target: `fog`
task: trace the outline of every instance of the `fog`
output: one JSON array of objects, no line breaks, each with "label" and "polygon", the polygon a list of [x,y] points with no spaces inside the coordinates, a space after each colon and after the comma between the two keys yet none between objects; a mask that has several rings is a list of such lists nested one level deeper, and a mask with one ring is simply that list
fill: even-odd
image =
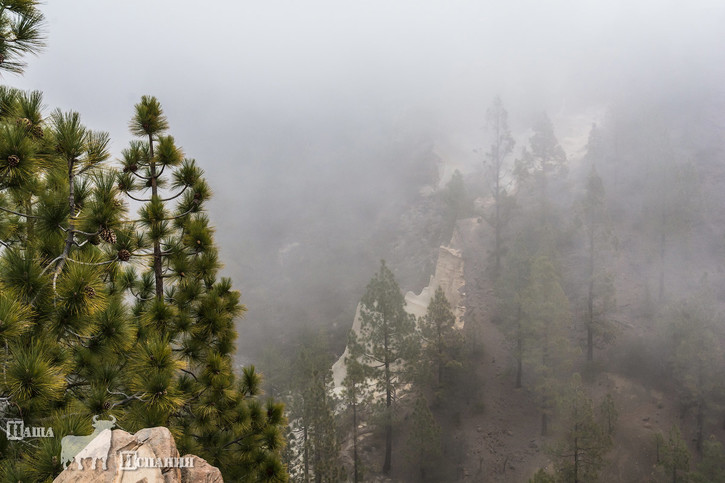
[{"label": "fog", "polygon": [[[261,325],[275,327],[276,338],[295,325],[333,325],[344,334],[358,296],[379,258],[391,256],[382,236],[400,213],[382,208],[418,188],[407,184],[419,158],[441,159],[469,173],[479,166],[485,141],[485,110],[496,94],[504,100],[516,138],[523,140],[534,116],[545,110],[554,121],[560,141],[572,158],[581,154],[591,122],[601,120],[613,104],[655,104],[664,100],[722,107],[725,66],[724,36],[725,7],[720,1],[594,1],[434,2],[430,1],[366,2],[314,1],[234,2],[54,0],[43,7],[48,23],[48,46],[21,77],[7,76],[5,81],[20,88],[44,90],[46,106],[79,111],[87,125],[110,132],[116,156],[131,137],[126,127],[134,105],[144,93],[158,96],[169,118],[172,136],[205,169],[215,193],[210,209],[227,268],[250,311],[241,326],[241,359],[253,354]],[[403,279],[403,289],[421,289],[427,267]]]},{"label": "fog", "polygon": [[[146,94],[159,98],[176,144],[204,170],[214,196],[203,206],[211,218],[224,269],[248,310],[231,331],[233,303],[199,302],[201,272],[213,264],[213,249],[195,258],[194,276],[179,259],[162,262],[162,244],[154,239],[154,283],[109,270],[96,288],[81,284],[83,300],[128,291],[129,307],[103,313],[102,329],[77,330],[68,388],[75,396],[47,404],[55,410],[80,401],[99,415],[131,403],[136,425],[168,425],[184,446],[231,474],[249,463],[271,471],[255,458],[265,452],[278,471],[296,481],[356,481],[388,475],[395,481],[555,481],[619,481],[724,480],[725,469],[725,353],[725,3],[721,0],[332,1],[53,0],[40,7],[46,18],[47,46],[21,75],[3,74],[4,84],[43,92],[46,120],[53,108],[77,111],[88,128],[110,132],[114,160],[128,146],[134,105]],[[1,192],[3,230],[27,245],[36,224],[68,233],[52,287],[68,259],[84,266],[126,267],[130,257],[152,255],[130,245],[127,222],[93,221],[96,233],[65,228],[43,210],[51,204],[31,188],[39,213],[22,190]],[[95,351],[96,343],[123,325],[145,343],[156,320],[190,370],[164,372],[167,386],[131,391],[106,374],[115,359]],[[52,149],[49,123],[7,108],[1,126],[39,149]],[[204,220],[188,211],[175,217],[200,224],[175,226],[180,253],[206,249]],[[226,449],[253,440],[216,430],[233,419],[236,433],[268,418],[243,459]],[[92,178],[108,190],[133,174],[157,190],[156,174],[136,175],[140,159],[127,161],[118,177]],[[111,259],[96,263],[68,257],[80,233],[91,243],[84,249]],[[163,409],[191,419],[182,423],[146,409],[146,396],[172,401]],[[13,146],[0,159],[2,174],[26,165],[23,153]],[[204,200],[204,186],[192,178],[180,200],[194,207]],[[134,350],[118,344],[120,374],[143,346],[134,339]],[[263,379],[247,367],[238,379],[217,376],[233,364],[256,365]],[[59,472],[56,447],[40,445],[50,474]],[[220,297],[227,285],[204,278],[204,293]],[[15,247],[1,239],[5,272]],[[23,361],[6,342],[4,363]],[[140,369],[129,385],[156,381]],[[173,296],[150,304],[152,287]],[[185,402],[174,393],[176,384],[181,392],[202,391]],[[70,213],[86,207],[69,197]],[[3,461],[0,472],[17,480]]]}]

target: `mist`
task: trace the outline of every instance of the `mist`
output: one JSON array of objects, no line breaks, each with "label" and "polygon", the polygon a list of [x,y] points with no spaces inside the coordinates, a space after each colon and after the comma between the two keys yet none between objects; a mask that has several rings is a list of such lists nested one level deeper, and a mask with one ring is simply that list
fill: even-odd
[{"label": "mist", "polygon": [[[497,96],[503,100],[515,145],[510,161],[521,159],[538,119],[546,112],[569,164],[569,175],[551,199],[567,217],[580,197],[591,166],[596,164],[607,190],[609,208],[628,259],[612,262],[616,272],[637,287],[620,296],[617,317],[637,334],[612,351],[607,360],[622,373],[646,379],[668,363],[654,348],[641,349],[641,331],[652,330],[658,277],[666,277],[669,302],[699,292],[703,278],[719,288],[724,279],[718,259],[722,256],[722,196],[719,191],[725,129],[725,5],[719,0],[557,1],[518,0],[510,2],[344,1],[191,2],[184,0],[141,1],[55,0],[42,7],[48,26],[47,49],[30,63],[23,77],[6,75],[5,83],[25,90],[42,89],[46,106],[80,112],[86,125],[111,133],[111,151],[116,158],[132,138],[127,126],[135,103],[145,94],[156,96],[164,107],[171,133],[188,157],[197,159],[215,193],[208,207],[225,267],[248,310],[238,322],[237,363],[261,365],[273,396],[284,397],[291,374],[275,375],[284,353],[299,351],[316,332],[330,338],[323,350],[332,362],[343,353],[360,298],[382,258],[391,266],[403,292],[421,293],[435,271],[439,246],[450,244],[456,217],[448,227],[450,179],[459,170],[472,206],[488,206],[490,193],[483,162],[492,142],[485,114]],[[689,236],[669,239],[667,268],[659,271],[657,248],[641,240],[652,234],[659,186],[649,179],[667,156],[673,163],[690,162],[698,168],[697,217]],[[581,289],[588,274],[580,241],[558,242],[569,251],[562,264],[563,286],[581,316]],[[462,248],[466,262],[485,272],[490,240],[484,235]],[[495,290],[466,267],[467,294]],[[595,163],[589,145],[592,126],[597,125],[606,147]],[[484,226],[483,211],[468,207],[464,217]],[[478,315],[466,314],[470,321],[489,309],[479,300]]]},{"label": "mist", "polygon": [[[46,105],[77,109],[88,124],[110,132],[117,155],[131,137],[125,125],[133,104],[143,94],[157,95],[166,109],[173,134],[189,156],[201,161],[216,193],[212,211],[228,272],[242,287],[249,310],[245,325],[254,326],[271,301],[262,306],[252,298],[258,274],[276,264],[275,251],[301,240],[293,221],[308,218],[307,224],[356,225],[370,221],[360,215],[367,205],[378,206],[389,168],[397,164],[395,143],[401,150],[427,143],[438,156],[459,164],[464,173],[479,166],[485,126],[484,113],[493,96],[504,98],[515,132],[524,133],[534,115],[547,110],[568,153],[575,154],[583,148],[589,124],[598,120],[613,102],[655,103],[671,97],[687,103],[688,96],[722,104],[722,81],[725,77],[725,53],[716,47],[721,41],[725,9],[717,2],[554,2],[516,1],[505,6],[480,2],[251,2],[217,2],[202,6],[186,1],[128,2],[51,2],[45,9],[49,26],[47,51],[32,61],[24,77],[6,79],[18,87],[44,90]],[[244,246],[270,247],[264,258],[249,259]],[[285,320],[283,326],[300,322]]]}]

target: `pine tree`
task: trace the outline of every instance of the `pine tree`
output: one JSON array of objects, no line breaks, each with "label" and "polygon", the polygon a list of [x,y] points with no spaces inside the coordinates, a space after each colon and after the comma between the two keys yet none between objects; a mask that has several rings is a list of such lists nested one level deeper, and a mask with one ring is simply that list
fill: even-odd
[{"label": "pine tree", "polygon": [[587,284],[585,325],[586,335],[586,355],[588,363],[594,360],[594,348],[613,341],[617,333],[617,328],[608,316],[615,306],[614,293],[614,286],[603,262],[606,252],[614,248],[615,239],[612,233],[606,206],[604,184],[593,166],[587,181],[585,195],[579,206],[581,221],[586,236],[587,266]]},{"label": "pine tree", "polygon": [[[53,112],[47,120],[41,115],[42,95],[4,89],[0,91],[0,268],[3,374],[0,395],[12,401],[10,417],[22,417],[27,425],[54,427],[58,441],[66,434],[88,434],[92,415],[113,415],[126,430],[161,424],[168,426],[176,437],[180,451],[194,453],[219,466],[227,477],[284,481],[287,475],[279,459],[285,422],[281,404],[260,399],[260,375],[248,367],[239,378],[233,373],[234,319],[244,311],[228,279],[217,280],[218,256],[207,217],[201,212],[201,203],[209,194],[200,172],[192,161],[181,163],[171,183],[185,193],[177,208],[183,216],[163,216],[163,202],[158,197],[142,208],[141,220],[128,220],[120,192],[131,191],[108,165],[108,135],[86,129],[77,113]],[[62,471],[59,461],[60,445],[47,443],[36,447],[9,445],[0,473],[14,481],[42,481]],[[140,163],[157,163],[170,172],[175,163],[173,141],[159,138],[155,159],[141,143],[134,146]],[[153,240],[159,241],[167,289],[162,299],[155,297]],[[153,268],[139,277],[135,266],[151,255]]]},{"label": "pine tree", "polygon": [[513,243],[513,247],[508,262],[504,268],[501,278],[496,288],[504,334],[508,340],[516,365],[515,388],[522,388],[525,359],[530,359],[530,348],[535,341],[535,329],[532,319],[524,317],[523,299],[529,280],[532,261],[528,251],[526,240],[522,236],[517,236]]},{"label": "pine tree", "polygon": [[695,483],[725,483],[725,453],[723,450],[723,446],[712,434],[709,439],[704,442],[702,459],[697,466],[697,470],[690,476]]},{"label": "pine tree", "polygon": [[[112,261],[106,260],[103,248],[88,242],[98,234],[100,226],[117,226],[124,214],[124,207],[117,200],[112,176],[106,169],[108,135],[86,129],[77,113],[56,111],[47,119],[42,114],[42,96],[39,92],[25,93],[3,87],[0,93],[0,232],[0,284],[3,293],[0,298],[1,338],[3,375],[0,392],[10,403],[8,417],[23,420],[27,426],[53,427],[57,440],[36,446],[7,444],[0,473],[14,481],[42,481],[53,477],[62,470],[59,462],[60,438],[73,431],[83,434],[93,414],[106,414],[111,408],[108,391],[115,389],[122,362],[136,337],[121,299],[106,283]],[[67,417],[74,412],[80,417]]]},{"label": "pine tree", "polygon": [[670,309],[669,344],[668,351],[671,356],[673,376],[678,385],[680,396],[680,403],[683,413],[691,409],[695,409],[696,423],[696,450],[702,451],[705,432],[705,425],[709,407],[716,405],[723,388],[723,352],[718,343],[721,337],[720,321],[714,313],[713,304],[709,302],[706,296],[700,296],[675,305]]},{"label": "pine tree", "polygon": [[602,422],[602,426],[606,431],[609,436],[613,436],[618,418],[618,413],[611,393],[608,393],[600,405],[600,415]]},{"label": "pine tree", "polygon": [[407,365],[415,356],[416,349],[415,326],[414,317],[404,311],[405,302],[393,274],[382,260],[380,270],[369,283],[361,301],[361,326],[357,341],[360,346],[361,361],[372,370],[372,378],[384,399],[383,422],[385,434],[385,458],[383,466],[383,473],[387,474],[391,471],[392,459],[393,421],[393,408],[398,392],[406,381]]},{"label": "pine tree", "polygon": [[536,344],[532,349],[535,359],[536,384],[535,388],[538,398],[541,411],[541,435],[547,435],[549,420],[556,406],[557,395],[561,393],[560,388],[561,378],[568,373],[572,355],[566,335],[570,320],[569,302],[559,282],[559,276],[549,257],[539,256],[533,261],[529,283],[522,295],[522,318],[535,335]]},{"label": "pine tree", "polygon": [[683,482],[687,481],[690,467],[690,454],[686,444],[681,435],[680,429],[674,424],[670,431],[668,439],[661,449],[661,463],[673,483]]},{"label": "pine tree", "polygon": [[658,254],[658,297],[660,302],[665,301],[668,266],[670,262],[673,242],[684,239],[701,215],[699,176],[695,166],[692,162],[680,161],[675,156],[676,150],[670,138],[666,133],[654,135],[651,141],[654,145],[649,148],[645,158],[647,163],[646,198],[643,204],[642,219],[649,230]]},{"label": "pine tree", "polygon": [[443,200],[445,204],[445,209],[444,224],[445,222],[444,232],[446,239],[450,239],[450,237],[453,233],[457,220],[468,216],[472,211],[472,201],[467,194],[463,176],[459,170],[455,170],[447,184],[443,193]]},{"label": "pine tree", "polygon": [[324,336],[318,336],[312,339],[306,339],[294,363],[292,396],[288,411],[297,435],[294,441],[289,441],[289,445],[295,445],[293,459],[301,458],[303,471],[301,477],[303,481],[334,482],[344,480],[344,471],[339,459],[340,448],[334,412],[337,404],[332,392],[332,376],[330,359]]},{"label": "pine tree", "polygon": [[42,12],[38,9],[39,1],[35,0],[0,0],[0,7],[0,60],[0,70],[15,73],[22,73],[27,65],[21,58],[27,54],[37,54],[44,46],[44,26],[45,20]]},{"label": "pine tree", "polygon": [[460,367],[462,363],[463,338],[459,330],[455,328],[455,316],[442,288],[438,287],[435,292],[433,298],[429,304],[426,315],[419,319],[418,325],[420,329],[423,343],[420,368],[432,372],[435,382],[433,386],[437,392],[443,389],[445,378],[445,370],[449,368]]},{"label": "pine tree", "polygon": [[[217,280],[217,273],[221,266],[208,217],[203,211],[203,204],[210,196],[210,190],[194,160],[185,158],[172,137],[164,134],[169,125],[158,101],[146,95],[137,106],[130,125],[131,133],[144,137],[145,141],[133,141],[122,154],[123,172],[118,175],[118,188],[133,200],[142,203],[138,219],[126,224],[118,234],[112,234],[116,256],[123,263],[141,262],[148,269],[138,277],[133,264],[113,278],[113,282],[136,301],[132,311],[139,322],[139,342],[136,347],[127,385],[131,426],[138,427],[161,424],[171,426],[178,431],[180,450],[201,456],[223,469],[225,476],[231,478],[263,478],[267,481],[285,481],[286,474],[280,458],[285,422],[282,405],[270,399],[263,403],[261,397],[261,377],[253,366],[244,369],[241,379],[233,371],[234,341],[237,335],[233,321],[247,310],[239,301],[239,293],[233,290],[230,279]],[[149,190],[150,199],[134,193]],[[166,207],[173,202],[173,211]]]},{"label": "pine tree", "polygon": [[361,410],[369,401],[369,396],[366,390],[367,375],[371,372],[368,367],[360,362],[363,356],[362,347],[357,341],[356,333],[352,332],[349,334],[348,345],[349,353],[345,360],[346,371],[346,375],[343,381],[343,398],[346,405],[351,412],[352,421],[353,451],[353,470],[352,474],[354,483],[362,482],[363,474],[359,454],[358,441],[359,443],[358,429],[361,419]]},{"label": "pine tree", "polygon": [[572,380],[565,404],[565,432],[562,438],[549,452],[555,461],[557,481],[577,483],[581,482],[596,481],[599,473],[604,464],[604,455],[613,445],[608,431],[597,423],[593,411],[592,401],[586,395],[582,386],[580,377],[576,373]]},{"label": "pine tree", "polygon": [[520,185],[532,184],[534,191],[539,191],[533,202],[538,206],[540,222],[544,227],[552,223],[550,201],[550,186],[554,175],[564,175],[567,171],[567,158],[555,135],[553,125],[550,119],[545,113],[537,118],[533,128],[533,133],[529,140],[529,148],[524,150],[522,156],[515,163],[514,173]]},{"label": "pine tree", "polygon": [[515,144],[508,126],[508,115],[500,98],[496,97],[486,113],[488,128],[490,132],[491,142],[490,147],[486,154],[484,163],[493,201],[493,206],[491,212],[486,214],[485,218],[494,231],[494,246],[493,250],[494,266],[493,272],[494,280],[498,280],[501,270],[501,258],[505,254],[504,239],[504,232],[510,220],[511,212],[515,202],[513,197],[506,188],[512,177],[512,169],[508,166],[507,159],[512,152]]},{"label": "pine tree", "polygon": [[418,396],[415,400],[412,411],[408,422],[411,429],[408,438],[407,448],[408,456],[413,465],[419,469],[419,481],[430,481],[431,474],[435,479],[435,470],[440,463],[439,459],[442,453],[440,431],[440,427],[432,414],[424,397]]}]

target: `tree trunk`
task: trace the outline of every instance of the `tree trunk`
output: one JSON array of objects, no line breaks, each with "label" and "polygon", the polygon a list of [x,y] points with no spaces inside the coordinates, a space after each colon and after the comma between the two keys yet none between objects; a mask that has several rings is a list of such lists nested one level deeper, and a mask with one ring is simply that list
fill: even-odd
[{"label": "tree trunk", "polygon": [[659,298],[660,302],[662,301],[664,296],[665,274],[665,263],[666,241],[666,217],[663,209],[662,216],[662,225],[661,229],[660,246],[660,263],[659,286]]},{"label": "tree trunk", "polygon": [[438,350],[438,378],[437,385],[439,389],[442,387],[443,373],[444,366],[443,359],[443,341],[441,327],[439,322],[437,328]]},{"label": "tree trunk", "polygon": [[386,396],[385,435],[385,458],[382,470],[385,475],[389,474],[391,469],[392,451],[392,386],[390,370],[390,363],[388,359],[388,354],[389,346],[387,329],[384,336],[385,361],[384,366],[384,373],[386,385]]},{"label": "tree trunk", "polygon": [[496,155],[496,177],[495,200],[496,205],[495,214],[495,260],[494,280],[498,280],[500,272],[501,250],[501,236],[500,213],[500,162],[498,159],[499,153],[498,142],[497,140]]},{"label": "tree trunk", "polygon": [[304,474],[305,482],[308,483],[310,482],[309,475],[309,468],[308,433],[306,424],[303,429],[303,446],[304,450],[303,454],[304,466]]},{"label": "tree trunk", "polygon": [[594,239],[593,226],[589,236],[589,249],[590,253],[589,260],[589,286],[587,306],[588,310],[587,333],[587,362],[593,362],[593,336],[594,314],[593,310],[594,300]]},{"label": "tree trunk", "polygon": [[703,362],[701,358],[698,358],[698,388],[697,386],[698,393],[697,416],[696,418],[697,422],[697,431],[696,448],[699,454],[702,455],[703,434],[703,430],[705,414],[705,402],[703,394],[704,386],[704,375]]},{"label": "tree trunk", "polygon": [[55,289],[56,283],[56,279],[63,269],[74,242],[75,232],[75,178],[74,168],[75,166],[75,160],[68,160],[68,171],[69,193],[68,199],[69,211],[69,222],[64,249],[59,262],[55,269],[55,273],[53,281],[53,288]]},{"label": "tree trunk", "polygon": [[[163,277],[162,260],[160,240],[154,240],[154,253],[153,257],[154,261],[155,289],[156,298],[159,300],[163,300]],[[154,157],[153,136],[149,133],[149,140],[150,168],[152,195],[152,199],[158,198],[158,190],[156,168]]]},{"label": "tree trunk", "polygon": [[698,403],[698,410],[696,419],[697,423],[696,446],[698,453],[702,454],[704,422],[705,412],[704,401],[700,400]]},{"label": "tree trunk", "polygon": [[[574,439],[573,451],[574,455],[574,472],[573,476],[574,480],[574,483],[579,483],[578,473],[579,471],[579,456],[578,439],[576,436]],[[574,431],[578,433],[578,423],[575,423]],[[577,417],[575,408],[575,418]]]},{"label": "tree trunk", "polygon": [[522,388],[522,365],[523,353],[523,337],[521,325],[521,306],[519,305],[517,313],[517,368],[515,388]]},{"label": "tree trunk", "polygon": [[388,392],[387,400],[388,402],[386,410],[386,438],[385,459],[383,467],[383,473],[387,475],[389,474],[391,469],[392,449],[392,417],[391,408],[389,403],[391,399],[390,395]]},{"label": "tree trunk", "polygon": [[[358,466],[358,435],[357,412],[357,403],[354,401],[352,405],[353,409],[353,441],[354,473],[354,483],[358,483],[359,479]],[[354,396],[356,400],[356,393]]]}]

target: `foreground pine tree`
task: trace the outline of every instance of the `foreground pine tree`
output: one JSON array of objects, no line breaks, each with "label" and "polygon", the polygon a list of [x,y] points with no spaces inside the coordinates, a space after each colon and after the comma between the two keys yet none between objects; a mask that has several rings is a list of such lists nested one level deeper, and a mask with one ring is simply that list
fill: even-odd
[{"label": "foreground pine tree", "polygon": [[[280,459],[284,418],[282,405],[261,399],[261,379],[252,366],[236,376],[232,357],[236,335],[233,320],[245,311],[229,279],[216,279],[220,263],[203,205],[210,192],[195,162],[184,159],[170,136],[163,136],[165,120],[157,100],[146,96],[138,106],[133,125],[148,130],[148,139],[133,144],[123,155],[124,174],[108,166],[108,135],[86,129],[77,113],[54,112],[44,119],[41,95],[0,88],[0,360],[2,367],[0,389],[5,419],[22,419],[26,426],[52,427],[56,436],[24,445],[0,435],[0,481],[26,482],[49,481],[62,470],[59,439],[68,434],[90,434],[92,415],[116,417],[119,427],[131,431],[154,425],[169,426],[176,438],[180,452],[199,455],[220,468],[228,481],[286,481],[286,473]],[[124,192],[143,201],[146,182],[152,191],[137,220],[129,220]],[[167,212],[170,196],[176,204]],[[165,186],[178,192],[167,196]],[[132,195],[142,187],[140,197]]]},{"label": "foreground pine tree", "polygon": [[123,154],[123,170],[118,179],[118,187],[134,201],[144,203],[139,212],[139,219],[126,224],[116,238],[117,258],[123,257],[145,270],[139,276],[133,264],[115,276],[116,284],[135,299],[133,313],[139,325],[139,339],[128,382],[131,416],[134,426],[141,427],[157,424],[170,425],[177,435],[180,451],[199,455],[223,469],[225,476],[233,481],[285,481],[286,474],[280,458],[285,422],[282,405],[271,400],[264,402],[259,398],[261,379],[253,367],[246,368],[240,379],[233,372],[236,332],[233,320],[246,310],[228,278],[216,279],[221,266],[208,217],[203,213],[203,203],[210,197],[210,190],[194,160],[184,158],[172,137],[164,134],[169,125],[156,98],[144,96],[136,107],[130,130],[144,140],[132,142]]}]

